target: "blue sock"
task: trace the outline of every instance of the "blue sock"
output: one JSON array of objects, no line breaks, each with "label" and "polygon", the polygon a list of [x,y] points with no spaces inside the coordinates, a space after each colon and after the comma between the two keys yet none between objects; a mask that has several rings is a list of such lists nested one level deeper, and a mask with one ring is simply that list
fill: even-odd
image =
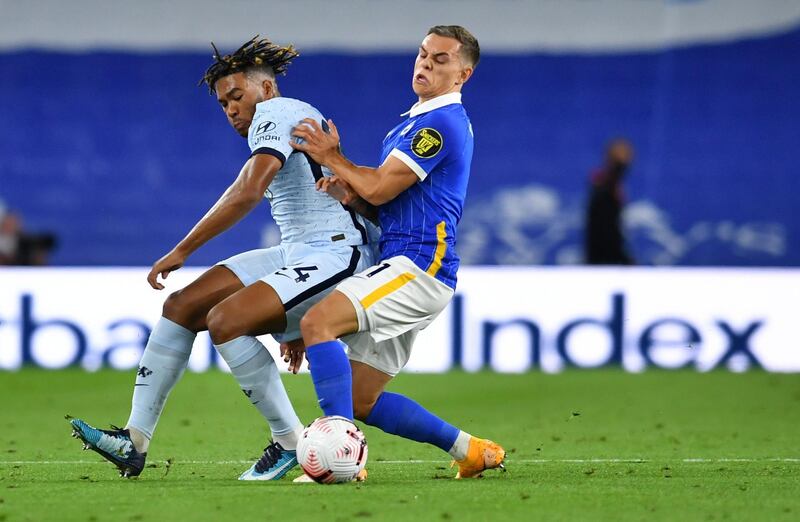
[{"label": "blue sock", "polygon": [[366,424],[377,427],[385,432],[420,442],[429,443],[438,447],[447,452],[452,448],[459,434],[460,430],[440,419],[409,398],[395,393],[383,392],[379,397],[367,418],[365,420]]},{"label": "blue sock", "polygon": [[338,415],[353,420],[352,385],[352,376],[350,364],[344,349],[344,344],[338,340],[334,340],[311,345],[306,348],[306,356],[309,362],[312,379],[319,400],[319,404],[326,416],[331,415]]}]

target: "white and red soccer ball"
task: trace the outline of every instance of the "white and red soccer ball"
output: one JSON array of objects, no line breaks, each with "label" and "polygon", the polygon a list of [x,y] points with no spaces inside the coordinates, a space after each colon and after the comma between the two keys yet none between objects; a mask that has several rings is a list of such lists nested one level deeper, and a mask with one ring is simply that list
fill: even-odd
[{"label": "white and red soccer ball", "polygon": [[337,483],[353,481],[364,468],[367,460],[368,451],[366,438],[359,428],[347,418],[339,416],[325,416],[317,419],[304,429],[297,446],[297,460],[307,475],[319,483]]}]

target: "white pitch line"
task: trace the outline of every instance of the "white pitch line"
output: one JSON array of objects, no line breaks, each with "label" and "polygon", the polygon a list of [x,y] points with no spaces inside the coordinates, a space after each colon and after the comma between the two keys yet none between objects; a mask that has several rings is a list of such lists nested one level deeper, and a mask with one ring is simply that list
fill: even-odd
[{"label": "white pitch line", "polygon": [[[649,459],[602,458],[600,459],[507,459],[508,463],[542,464],[551,463],[576,464],[590,464],[594,463],[603,464],[627,463],[632,464],[675,462],[672,458]],[[800,463],[800,458],[776,458],[689,458],[679,459],[678,462],[690,464],[697,463],[738,463],[769,462]],[[63,461],[0,461],[0,465],[28,465],[105,464],[109,464],[102,460],[65,460]],[[433,464],[448,465],[450,461],[434,460],[372,460],[369,465],[392,464]],[[212,465],[252,464],[252,460],[232,460],[206,461],[194,460],[186,461],[176,460],[172,464]],[[154,461],[159,464],[165,461]]]}]

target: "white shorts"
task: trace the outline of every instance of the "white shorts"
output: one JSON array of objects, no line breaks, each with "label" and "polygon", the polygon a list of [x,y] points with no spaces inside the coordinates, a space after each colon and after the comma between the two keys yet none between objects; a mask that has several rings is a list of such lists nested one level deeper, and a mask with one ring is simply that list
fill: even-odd
[{"label": "white shorts", "polygon": [[284,333],[272,335],[278,342],[291,341],[301,337],[299,325],[300,320],[308,309],[328,294],[339,282],[372,265],[375,261],[373,249],[368,246],[335,246],[331,244],[316,246],[299,243],[284,243],[277,246],[245,252],[217,263],[230,269],[240,280],[244,286],[248,286],[260,280],[272,287],[285,305],[287,327]]},{"label": "white shorts", "polygon": [[397,375],[407,363],[411,355],[411,352],[418,330],[414,329],[406,332],[396,337],[379,342],[375,341],[369,332],[360,332],[342,337],[342,341],[348,346],[348,358],[352,361],[359,361],[393,377]]},{"label": "white shorts", "polygon": [[357,313],[359,332],[367,332],[378,343],[394,338],[413,330],[421,330],[434,320],[450,301],[454,293],[453,289],[429,275],[404,256],[396,256],[369,268],[343,281],[335,288],[350,299]]}]

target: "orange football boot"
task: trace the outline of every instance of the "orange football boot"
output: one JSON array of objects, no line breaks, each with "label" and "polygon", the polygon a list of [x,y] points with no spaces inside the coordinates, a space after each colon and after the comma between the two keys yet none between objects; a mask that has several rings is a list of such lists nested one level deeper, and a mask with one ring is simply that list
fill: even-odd
[{"label": "orange football boot", "polygon": [[505,456],[505,450],[498,444],[490,440],[471,437],[469,441],[469,445],[466,458],[459,461],[453,460],[451,464],[451,468],[457,464],[459,469],[455,479],[481,477],[483,471],[487,469],[501,468],[505,471],[503,463]]}]

